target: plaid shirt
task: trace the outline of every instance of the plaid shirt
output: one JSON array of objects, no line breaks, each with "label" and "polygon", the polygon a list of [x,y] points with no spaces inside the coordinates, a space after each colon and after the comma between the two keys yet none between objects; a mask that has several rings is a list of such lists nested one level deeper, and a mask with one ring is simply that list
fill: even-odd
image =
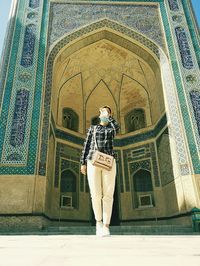
[{"label": "plaid shirt", "polygon": [[[109,123],[105,126],[100,125],[102,124],[98,124],[96,127],[96,138],[97,146],[99,151],[114,156],[113,147],[113,140],[115,136],[118,132],[119,130],[119,126],[115,119],[110,116],[109,119]],[[84,143],[84,147],[82,153],[80,161],[82,165],[85,165],[88,159],[92,159],[92,156],[95,150],[94,131],[94,125],[91,125],[87,133],[86,139]]]}]

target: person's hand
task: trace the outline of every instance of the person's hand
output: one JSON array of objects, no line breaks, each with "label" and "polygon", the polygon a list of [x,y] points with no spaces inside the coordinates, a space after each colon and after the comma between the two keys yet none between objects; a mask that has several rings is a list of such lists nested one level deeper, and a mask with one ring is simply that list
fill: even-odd
[{"label": "person's hand", "polygon": [[84,175],[86,175],[87,170],[87,166],[85,165],[81,165],[81,173]]}]

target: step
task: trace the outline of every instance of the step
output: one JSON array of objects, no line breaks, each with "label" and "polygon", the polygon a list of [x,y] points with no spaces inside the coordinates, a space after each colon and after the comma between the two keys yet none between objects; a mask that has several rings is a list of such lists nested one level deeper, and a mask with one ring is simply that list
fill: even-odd
[{"label": "step", "polygon": [[[192,227],[188,226],[170,225],[160,225],[154,226],[150,225],[140,226],[128,226],[122,225],[124,226],[110,226],[110,231],[112,235],[199,235],[200,232],[194,232]],[[40,229],[36,228],[29,228],[10,230],[5,230],[0,231],[0,235],[95,235],[95,226],[49,226]]]},{"label": "step", "polygon": [[[183,233],[193,233],[193,229],[191,227],[181,226],[170,226],[166,225],[162,226],[148,226],[144,225],[146,226],[111,226],[109,231],[113,234],[163,234],[163,233],[167,234],[176,233],[174,234]],[[50,227],[44,228],[45,231],[52,232],[60,232],[72,234],[90,234],[95,233],[95,228],[94,226],[88,227],[90,226],[78,226],[80,227],[74,226],[62,226],[58,227]]]}]

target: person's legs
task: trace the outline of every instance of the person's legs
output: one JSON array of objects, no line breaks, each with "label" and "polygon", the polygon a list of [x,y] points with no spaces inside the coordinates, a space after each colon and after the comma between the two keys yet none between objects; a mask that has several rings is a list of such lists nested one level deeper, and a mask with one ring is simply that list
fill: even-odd
[{"label": "person's legs", "polygon": [[107,226],[107,227],[109,226],[112,212],[113,202],[113,196],[115,187],[116,173],[116,161],[114,160],[112,169],[110,170],[112,171],[102,170],[102,180],[103,198],[103,224]]},{"label": "person's legs", "polygon": [[91,199],[92,201],[92,205],[96,221],[101,221],[102,219],[102,193],[101,174],[101,169],[95,166],[94,167],[89,159],[87,162],[87,174],[88,182],[90,190]]}]

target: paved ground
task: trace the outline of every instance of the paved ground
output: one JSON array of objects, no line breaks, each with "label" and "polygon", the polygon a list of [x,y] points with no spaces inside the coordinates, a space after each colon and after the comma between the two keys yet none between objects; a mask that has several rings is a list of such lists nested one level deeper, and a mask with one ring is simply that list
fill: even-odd
[{"label": "paved ground", "polygon": [[0,266],[48,266],[114,266],[120,265],[125,266],[142,266],[146,265],[163,266],[180,266],[191,265],[200,266],[200,236],[142,236],[136,235],[123,236],[116,235],[104,238],[98,238],[92,235],[81,235],[79,236],[71,235],[36,236],[31,235],[27,236],[0,236]]}]

